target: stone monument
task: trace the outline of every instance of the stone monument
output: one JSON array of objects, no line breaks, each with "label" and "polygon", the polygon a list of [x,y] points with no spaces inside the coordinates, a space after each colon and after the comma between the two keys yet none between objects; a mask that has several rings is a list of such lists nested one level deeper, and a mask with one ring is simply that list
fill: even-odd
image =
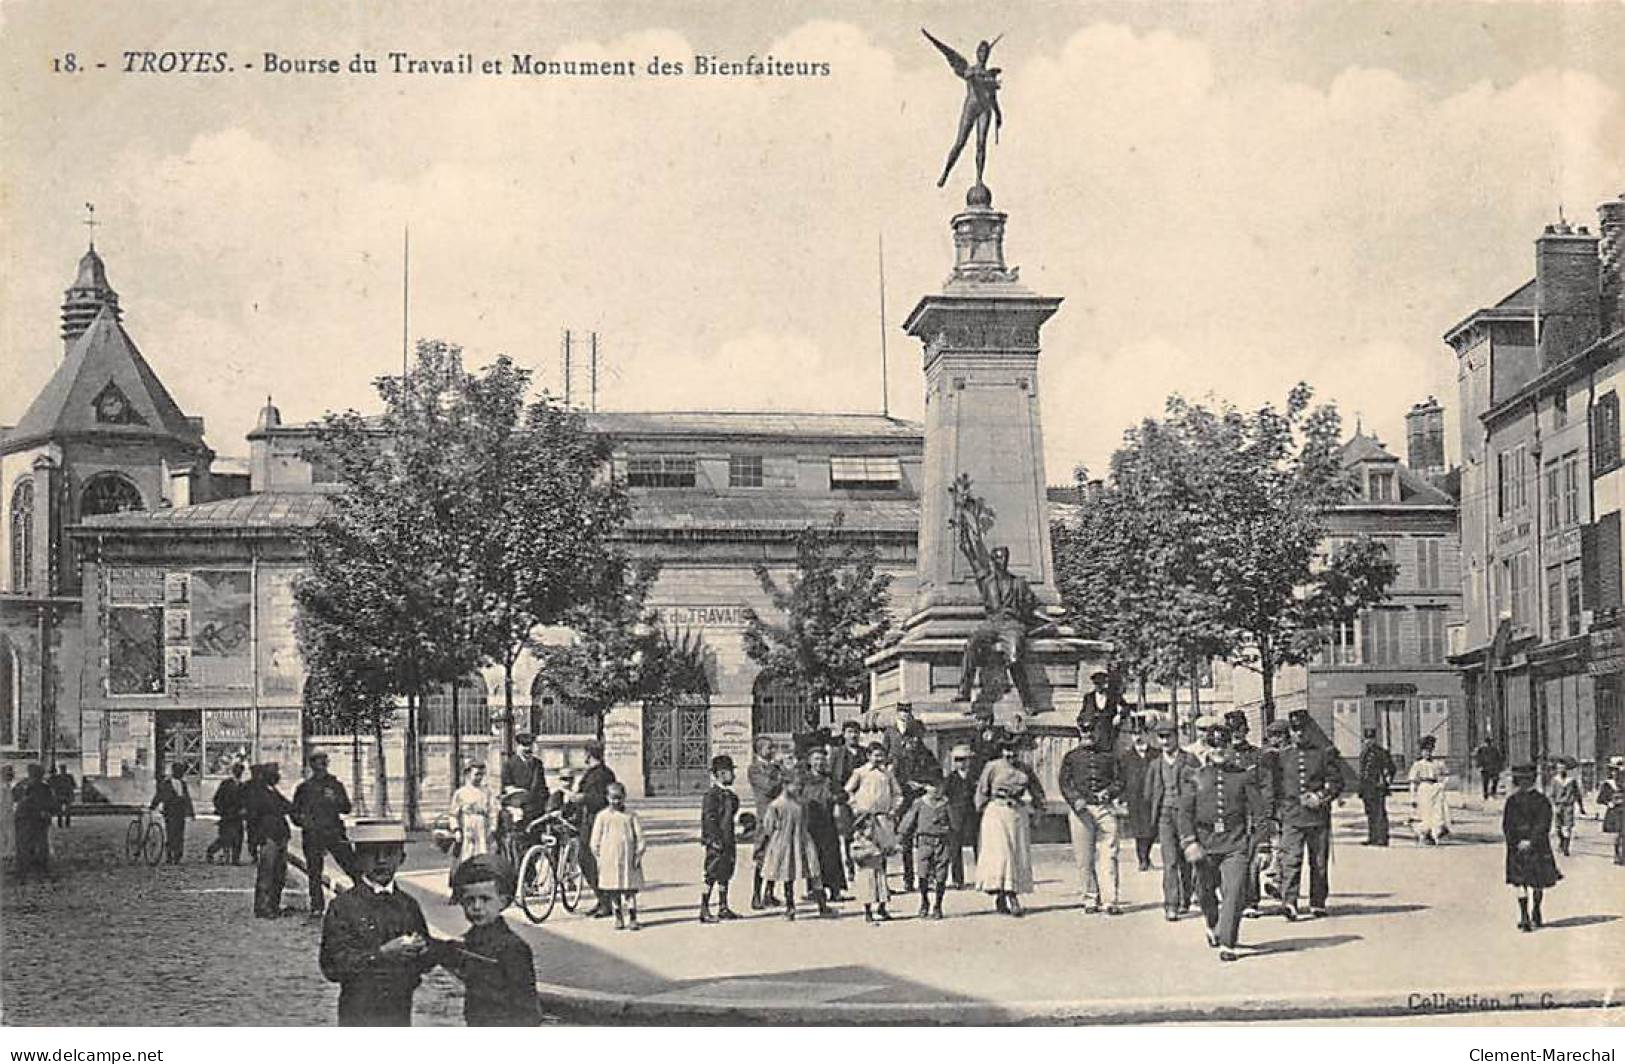
[{"label": "stone monument", "polygon": [[[1059,309],[1061,298],[1037,294],[1024,286],[1003,253],[1007,215],[997,210],[982,178],[979,151],[977,179],[966,195],[966,208],[952,218],[955,263],[941,291],[923,296],[902,327],[923,344],[926,412],[917,594],[896,643],[869,658],[871,709],[884,722],[905,701],[932,733],[960,733],[988,713],[1007,728],[1019,718],[1030,734],[1070,741],[1091,671],[1106,662],[1109,644],[1080,638],[1062,623],[1050,545],[1038,370],[1041,326]],[[931,37],[967,84],[966,113],[948,163],[950,171],[969,132],[982,132],[990,114],[997,120],[995,71],[984,68],[990,45],[984,42],[974,66]],[[965,674],[966,660],[982,664],[979,685]]]}]

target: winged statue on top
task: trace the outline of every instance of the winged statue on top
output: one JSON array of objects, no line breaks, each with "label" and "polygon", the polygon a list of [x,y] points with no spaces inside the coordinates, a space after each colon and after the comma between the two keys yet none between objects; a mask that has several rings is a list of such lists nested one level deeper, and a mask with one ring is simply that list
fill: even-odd
[{"label": "winged statue on top", "polygon": [[941,52],[956,75],[966,82],[966,95],[955,140],[949,152],[943,172],[937,183],[939,188],[944,186],[973,131],[976,135],[976,186],[982,186],[989,126],[993,127],[995,142],[1002,124],[1002,114],[998,100],[1000,68],[988,67],[988,61],[992,50],[1001,38],[1002,33],[991,41],[983,40],[976,47],[976,63],[970,62],[956,50],[935,37],[922,27],[922,33]]}]

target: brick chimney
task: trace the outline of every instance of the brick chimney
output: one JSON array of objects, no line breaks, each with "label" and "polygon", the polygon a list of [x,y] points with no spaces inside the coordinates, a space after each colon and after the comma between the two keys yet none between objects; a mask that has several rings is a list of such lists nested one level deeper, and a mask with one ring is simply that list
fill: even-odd
[{"label": "brick chimney", "polygon": [[1539,363],[1542,371],[1573,358],[1599,337],[1601,324],[1600,271],[1598,257],[1598,239],[1583,226],[1576,230],[1561,221],[1547,227],[1536,243],[1536,274],[1539,333],[1538,340]]},{"label": "brick chimney", "polygon": [[1625,327],[1625,192],[1618,197],[1599,206],[1601,276],[1602,330],[1606,334]]},{"label": "brick chimney", "polygon": [[1414,404],[1406,416],[1407,439],[1406,464],[1415,472],[1430,479],[1445,474],[1444,427],[1444,410],[1433,396],[1429,396],[1425,403]]}]

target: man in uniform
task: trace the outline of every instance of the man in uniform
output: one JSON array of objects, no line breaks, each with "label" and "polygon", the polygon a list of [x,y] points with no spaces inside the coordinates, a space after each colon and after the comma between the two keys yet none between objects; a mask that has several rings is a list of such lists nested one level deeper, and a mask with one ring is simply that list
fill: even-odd
[{"label": "man in uniform", "polygon": [[341,782],[328,772],[328,754],[319,751],[311,754],[309,760],[311,775],[296,787],[292,801],[294,819],[302,828],[302,849],[307,864],[306,873],[309,885],[310,913],[319,916],[324,910],[323,870],[325,854],[331,853],[335,861],[353,880],[356,875],[354,858],[341,816],[351,811],[351,803]]},{"label": "man in uniform", "polygon": [[339,983],[338,1018],[339,1026],[410,1026],[413,994],[424,972],[436,965],[444,947],[429,937],[426,922],[418,903],[396,885],[395,875],[404,859],[405,832],[398,824],[358,824],[352,839],[359,876],[352,889],[336,896],[323,922],[319,958],[320,970],[328,980]]},{"label": "man in uniform", "polygon": [[[894,814],[899,822],[913,804],[924,794],[927,780],[941,780],[941,767],[936,758],[923,746],[924,730],[921,725],[918,731],[909,731],[896,754],[892,758],[892,771],[902,791],[903,801]],[[915,875],[913,847],[904,846],[902,850],[902,858],[905,894],[914,891]]]},{"label": "man in uniform", "polygon": [[501,793],[516,787],[525,794],[521,802],[522,823],[527,824],[546,813],[550,794],[543,765],[533,750],[534,738],[529,732],[519,732],[514,736],[515,750],[513,756],[504,759],[500,780]]},{"label": "man in uniform", "polygon": [[[1115,722],[1101,714],[1092,713],[1087,705],[1077,720],[1079,744],[1064,755],[1058,772],[1060,788],[1067,804],[1070,836],[1086,913],[1100,912],[1103,898],[1107,915],[1121,915],[1119,891],[1119,825],[1116,807],[1124,785],[1119,761],[1107,744],[1100,741],[1115,730]],[[1103,855],[1106,878],[1102,885],[1099,864]]]},{"label": "man in uniform", "polygon": [[1228,730],[1221,725],[1210,739],[1212,751],[1206,764],[1196,771],[1189,787],[1180,793],[1177,804],[1177,816],[1182,853],[1198,870],[1198,895],[1207,930],[1208,946],[1220,949],[1220,961],[1236,961],[1239,929],[1251,852],[1251,836],[1268,815],[1256,773],[1244,764],[1229,740]]},{"label": "man in uniform", "polygon": [[1392,756],[1378,741],[1377,728],[1367,728],[1364,732],[1364,743],[1359,757],[1358,778],[1358,792],[1363,804],[1367,823],[1367,838],[1364,844],[1370,846],[1388,846],[1390,833],[1386,801],[1396,770]]},{"label": "man in uniform", "polygon": [[1280,788],[1276,802],[1283,855],[1283,913],[1289,921],[1298,919],[1297,903],[1306,851],[1309,865],[1309,904],[1311,915],[1319,917],[1327,915],[1332,806],[1342,789],[1342,760],[1335,750],[1315,744],[1308,728],[1308,711],[1295,710],[1288,716],[1292,743],[1280,755]]},{"label": "man in uniform", "polygon": [[1165,920],[1172,921],[1189,911],[1194,885],[1193,869],[1185,858],[1178,838],[1177,803],[1179,795],[1189,786],[1199,765],[1196,758],[1180,748],[1177,724],[1170,714],[1157,719],[1154,728],[1161,750],[1159,756],[1147,767],[1144,786],[1149,815],[1157,829],[1163,864],[1163,895]]}]

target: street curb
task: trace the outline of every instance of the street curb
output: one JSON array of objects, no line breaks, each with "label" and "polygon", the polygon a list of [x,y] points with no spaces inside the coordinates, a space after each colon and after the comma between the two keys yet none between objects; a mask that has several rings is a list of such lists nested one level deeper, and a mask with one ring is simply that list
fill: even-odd
[{"label": "street curb", "polygon": [[944,1026],[1043,1025],[1138,1025],[1163,1023],[1367,1019],[1391,1017],[1444,1016],[1515,1011],[1538,1013],[1549,1009],[1616,1008],[1622,1004],[1616,988],[1482,989],[1396,996],[1391,993],[1332,994],[1305,1001],[1286,998],[1111,999],[1082,1002],[1017,1002],[817,1003],[792,1006],[725,1003],[663,995],[659,1000],[538,982],[538,992],[545,1011],[576,1022],[633,1025],[909,1025]]},{"label": "street curb", "polygon": [[[744,1025],[869,1026],[1140,1025],[1166,1023],[1271,1022],[1294,1020],[1342,1020],[1482,1014],[1517,1011],[1535,1014],[1551,1009],[1618,1008],[1625,1003],[1617,987],[1480,987],[1415,993],[1373,992],[1332,993],[1309,998],[1278,997],[1130,998],[1081,1001],[1019,1001],[825,1002],[794,1004],[722,1002],[684,994],[680,988],[649,995],[634,995],[537,981],[537,991],[545,1012],[571,1022],[600,1025]],[[403,883],[416,896],[423,888]],[[1625,1012],[1616,1021],[1625,1026]]]}]

